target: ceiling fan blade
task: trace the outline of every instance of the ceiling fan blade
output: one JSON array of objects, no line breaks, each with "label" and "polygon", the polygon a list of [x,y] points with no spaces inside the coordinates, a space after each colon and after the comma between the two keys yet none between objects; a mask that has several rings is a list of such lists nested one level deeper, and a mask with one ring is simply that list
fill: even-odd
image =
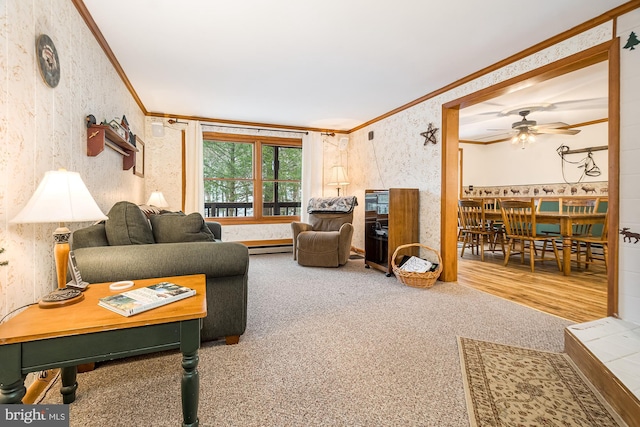
[{"label": "ceiling fan blade", "polygon": [[562,122],[551,122],[553,123],[549,123],[539,124],[534,127],[535,128],[565,128],[569,127],[569,124]]},{"label": "ceiling fan blade", "polygon": [[572,129],[565,129],[547,128],[543,128],[541,129],[537,129],[533,132],[539,134],[555,134],[574,135],[580,132],[580,130]]}]

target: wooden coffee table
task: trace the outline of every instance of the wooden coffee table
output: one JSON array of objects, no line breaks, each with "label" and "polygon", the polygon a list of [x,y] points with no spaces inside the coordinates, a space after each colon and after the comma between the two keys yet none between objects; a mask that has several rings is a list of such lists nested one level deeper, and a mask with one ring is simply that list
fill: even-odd
[{"label": "wooden coffee table", "polygon": [[0,326],[0,403],[20,403],[26,392],[24,381],[27,373],[61,367],[63,403],[72,403],[75,399],[77,365],[120,358],[178,348],[183,353],[182,364],[184,369],[181,382],[183,426],[197,426],[199,422],[197,415],[199,395],[198,353],[202,320],[207,315],[205,281],[205,275],[194,275],[138,280],[134,281],[134,288],[146,286],[163,281],[168,281],[195,289],[197,295],[129,317],[119,315],[97,305],[99,298],[123,291],[110,291],[109,283],[88,285],[83,301],[65,307],[45,309],[32,305]]}]

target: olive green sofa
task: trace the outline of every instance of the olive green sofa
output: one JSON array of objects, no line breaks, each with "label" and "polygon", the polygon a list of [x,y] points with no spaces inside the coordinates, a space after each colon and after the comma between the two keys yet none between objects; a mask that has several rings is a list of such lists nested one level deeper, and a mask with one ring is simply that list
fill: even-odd
[{"label": "olive green sofa", "polygon": [[201,335],[202,342],[224,338],[228,344],[236,344],[246,328],[247,289],[249,258],[247,246],[237,243],[221,241],[221,227],[219,223],[205,222],[199,214],[165,213],[147,217],[137,205],[127,202],[118,202],[110,211],[106,221],[75,231],[72,238],[72,248],[83,280],[90,283],[97,283],[181,275],[206,274],[207,316],[204,320]]}]

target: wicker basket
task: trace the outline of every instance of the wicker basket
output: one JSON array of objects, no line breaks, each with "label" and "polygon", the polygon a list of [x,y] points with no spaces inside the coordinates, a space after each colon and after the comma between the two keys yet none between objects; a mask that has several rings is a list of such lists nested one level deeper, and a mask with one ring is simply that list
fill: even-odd
[{"label": "wicker basket", "polygon": [[[442,272],[442,261],[438,252],[427,246],[416,243],[409,244],[398,246],[392,257],[392,269],[397,279],[402,283],[408,286],[420,288],[429,288],[433,286]],[[436,270],[423,273],[411,272],[405,271],[396,265],[396,260],[401,250],[411,247],[416,247],[416,246],[427,250],[430,256],[426,258],[433,258],[437,257],[438,268]],[[429,259],[429,261],[434,262],[436,260]]]}]

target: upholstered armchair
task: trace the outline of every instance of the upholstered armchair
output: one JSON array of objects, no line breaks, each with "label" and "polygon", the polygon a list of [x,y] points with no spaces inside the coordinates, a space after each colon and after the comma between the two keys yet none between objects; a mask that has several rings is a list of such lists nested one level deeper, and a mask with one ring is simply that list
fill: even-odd
[{"label": "upholstered armchair", "polygon": [[293,255],[300,265],[307,266],[330,267],[337,267],[346,263],[349,259],[353,229],[352,223],[353,217],[353,211],[357,203],[355,195],[350,197],[314,198],[310,199],[307,209],[309,216],[309,223],[295,222],[291,223],[293,234]]}]

